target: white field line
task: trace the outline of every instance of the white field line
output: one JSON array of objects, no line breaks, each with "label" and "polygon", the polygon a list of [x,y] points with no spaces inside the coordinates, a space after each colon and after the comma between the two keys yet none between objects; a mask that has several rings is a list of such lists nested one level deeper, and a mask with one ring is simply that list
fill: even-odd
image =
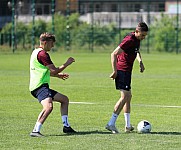
[{"label": "white field line", "polygon": [[159,105],[153,105],[139,104],[131,104],[134,106],[149,107],[153,107],[164,108],[181,108],[181,106],[173,106]]},{"label": "white field line", "polygon": [[87,102],[70,102],[68,103],[75,104],[84,104],[91,105],[95,103]]},{"label": "white field line", "polygon": [[[139,104],[132,104],[132,106],[145,107],[151,107],[164,108],[181,108],[181,106],[173,106],[159,105],[153,105]],[[91,105],[96,103],[86,102],[74,102],[72,101],[69,103],[74,104],[82,104]]]}]

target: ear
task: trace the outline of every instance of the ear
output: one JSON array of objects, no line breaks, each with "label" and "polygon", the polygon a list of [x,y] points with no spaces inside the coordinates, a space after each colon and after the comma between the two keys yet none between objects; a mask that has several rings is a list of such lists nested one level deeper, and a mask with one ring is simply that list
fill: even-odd
[{"label": "ear", "polygon": [[44,45],[46,45],[46,43],[48,42],[44,41]]},{"label": "ear", "polygon": [[137,33],[140,31],[137,29],[134,31]]}]

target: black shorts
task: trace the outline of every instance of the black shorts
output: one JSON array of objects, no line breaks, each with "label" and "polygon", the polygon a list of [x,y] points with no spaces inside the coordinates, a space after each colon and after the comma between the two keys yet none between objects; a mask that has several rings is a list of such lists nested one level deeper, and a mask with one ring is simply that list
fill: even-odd
[{"label": "black shorts", "polygon": [[45,99],[49,97],[51,97],[53,100],[53,98],[58,92],[54,90],[50,89],[48,84],[44,84],[42,85],[38,88],[32,91],[31,92],[31,93],[34,97],[38,99],[39,103],[40,102]]},{"label": "black shorts", "polygon": [[117,72],[117,77],[115,79],[115,85],[117,90],[125,90],[129,91],[131,88],[131,72],[127,72],[119,70]]}]

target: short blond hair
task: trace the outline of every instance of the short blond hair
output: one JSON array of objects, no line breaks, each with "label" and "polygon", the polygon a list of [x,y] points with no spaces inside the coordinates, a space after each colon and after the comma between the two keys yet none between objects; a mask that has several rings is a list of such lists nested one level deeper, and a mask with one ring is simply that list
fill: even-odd
[{"label": "short blond hair", "polygon": [[56,40],[55,39],[55,35],[47,32],[43,33],[40,35],[40,41],[43,41],[41,42],[46,41],[51,41],[55,42]]}]

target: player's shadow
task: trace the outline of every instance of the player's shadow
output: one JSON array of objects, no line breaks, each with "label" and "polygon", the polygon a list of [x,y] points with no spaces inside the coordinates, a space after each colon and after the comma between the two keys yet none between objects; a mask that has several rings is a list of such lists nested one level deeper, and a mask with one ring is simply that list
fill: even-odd
[{"label": "player's shadow", "polygon": [[163,135],[181,135],[181,132],[150,132],[150,134],[154,134]]},{"label": "player's shadow", "polygon": [[54,135],[56,134],[46,135],[47,136],[65,136],[78,135],[82,135],[95,134],[112,134],[112,133],[107,131],[107,132],[95,130],[96,131],[79,131],[75,133],[63,134],[58,134]]}]

